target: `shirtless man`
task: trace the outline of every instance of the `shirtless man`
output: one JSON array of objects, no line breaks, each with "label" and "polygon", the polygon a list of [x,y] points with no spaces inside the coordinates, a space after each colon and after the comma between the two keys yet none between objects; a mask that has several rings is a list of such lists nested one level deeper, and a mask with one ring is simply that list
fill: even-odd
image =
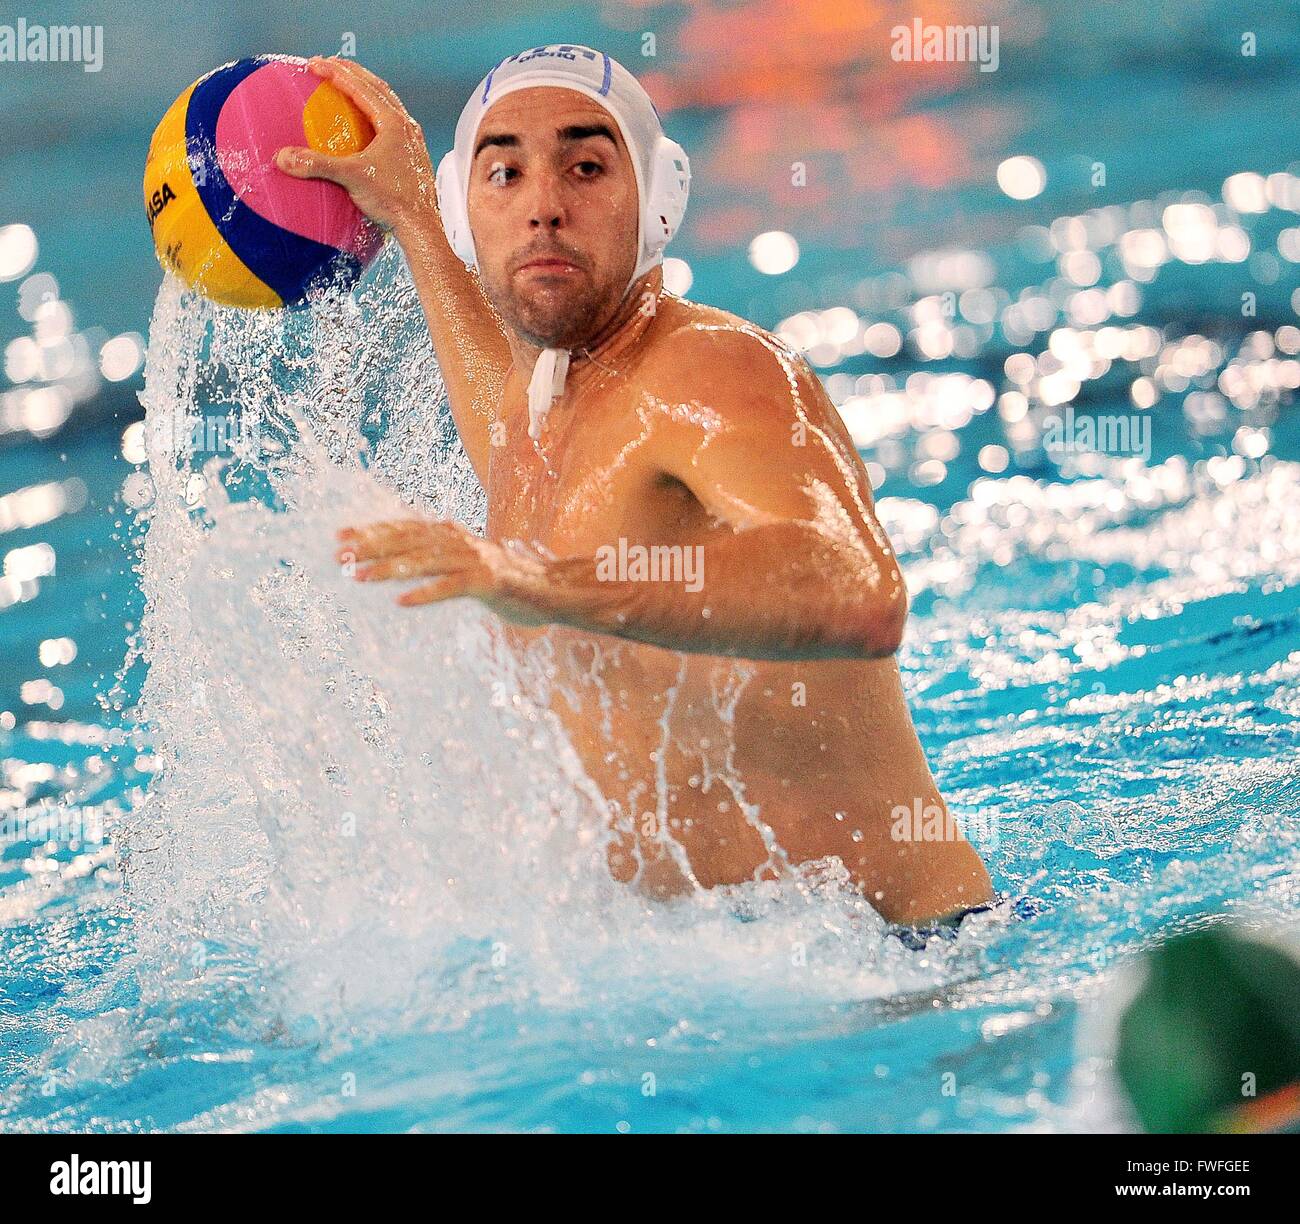
[{"label": "shirtless man", "polygon": [[[363,153],[343,158],[286,148],[278,157],[285,172],[339,182],[369,216],[392,230],[409,260],[462,443],[489,497],[486,540],[455,524],[411,519],[342,531],[340,555],[361,561],[359,580],[430,578],[398,597],[404,606],[474,597],[502,617],[515,650],[549,649],[554,710],[609,808],[612,873],[659,895],[782,874],[795,864],[836,856],[885,919],[911,925],[951,917],[991,900],[990,877],[946,814],[906,708],[895,658],[906,619],[906,595],[896,559],[876,519],[864,467],[823,387],[801,358],[755,324],[663,291],[660,252],[686,207],[686,155],[663,135],[649,99],[629,72],[599,52],[563,45],[530,50],[497,65],[468,102],[436,183],[421,130],[386,83],[349,60],[313,60],[313,70],[348,94],[373,123],[377,136]],[[917,838],[914,811],[942,815]],[[667,564],[668,574],[637,566],[650,555]]]}]

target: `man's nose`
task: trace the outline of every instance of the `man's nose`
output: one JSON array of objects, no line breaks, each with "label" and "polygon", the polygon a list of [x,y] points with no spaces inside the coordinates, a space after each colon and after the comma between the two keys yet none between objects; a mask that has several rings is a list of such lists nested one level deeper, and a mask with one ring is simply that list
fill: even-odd
[{"label": "man's nose", "polygon": [[533,231],[558,230],[566,224],[567,217],[562,194],[562,184],[552,175],[537,175],[534,179],[534,188],[529,203],[528,218],[530,227]]}]

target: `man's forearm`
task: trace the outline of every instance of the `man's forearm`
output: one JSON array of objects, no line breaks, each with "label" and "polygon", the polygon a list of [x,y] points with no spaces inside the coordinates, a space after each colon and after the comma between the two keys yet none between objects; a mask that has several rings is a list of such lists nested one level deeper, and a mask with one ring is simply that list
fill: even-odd
[{"label": "man's forearm", "polygon": [[906,615],[906,595],[893,557],[872,558],[856,543],[838,543],[808,524],[778,524],[719,535],[702,544],[654,548],[626,543],[612,544],[592,557],[564,558],[523,566],[505,582],[503,608],[517,607],[522,619],[606,633],[679,651],[768,660],[884,657],[897,651]]},{"label": "man's forearm", "polygon": [[478,281],[449,247],[435,203],[424,202],[404,215],[393,231],[404,253],[422,308],[459,432],[475,466],[486,463],[487,431],[492,407],[499,402],[510,357],[507,341]]}]

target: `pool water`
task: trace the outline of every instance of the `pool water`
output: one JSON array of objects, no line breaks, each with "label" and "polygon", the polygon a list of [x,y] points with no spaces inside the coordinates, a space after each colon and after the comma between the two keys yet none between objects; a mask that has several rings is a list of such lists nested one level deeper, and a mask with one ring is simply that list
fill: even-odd
[{"label": "pool water", "polygon": [[[7,1129],[179,1130],[942,1131],[1109,1128],[1128,1124],[1094,1034],[1142,947],[1168,934],[1222,919],[1286,934],[1300,900],[1300,789],[1295,785],[1300,704],[1300,474],[1287,352],[1259,331],[1221,337],[1202,388],[1231,368],[1267,387],[1248,410],[1229,403],[1209,425],[1177,395],[1160,401],[1151,458],[1078,453],[985,471],[974,458],[994,435],[1016,452],[1016,415],[985,404],[972,367],[943,482],[883,485],[878,511],[904,562],[914,610],[900,661],[917,726],[943,792],[985,856],[1006,905],[966,920],[956,937],[908,948],[828,870],[659,907],[610,884],[598,838],[573,811],[564,753],[527,683],[498,653],[485,615],[463,604],[413,614],[348,581],[329,560],[336,525],[409,505],[474,524],[483,506],[454,439],[409,283],[390,250],[356,299],[283,318],[216,311],[164,285],[151,327],[145,425],[79,433],[49,448],[0,452],[10,500],[0,503],[14,547],[50,543],[58,573],[28,578],[0,625],[15,670],[78,643],[48,716],[3,731],[7,841],[0,864],[0,1125]],[[174,414],[223,412],[234,402],[259,431],[259,450],[196,454]],[[898,369],[894,392],[867,384],[854,394],[900,394],[917,414],[935,390]],[[1097,404],[1123,414],[1133,406],[1101,383]]]}]

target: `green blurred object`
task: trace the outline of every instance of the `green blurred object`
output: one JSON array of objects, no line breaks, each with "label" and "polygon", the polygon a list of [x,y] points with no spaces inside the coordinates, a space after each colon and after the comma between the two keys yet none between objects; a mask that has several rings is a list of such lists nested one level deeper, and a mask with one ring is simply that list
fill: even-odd
[{"label": "green blurred object", "polygon": [[1177,937],[1156,949],[1147,962],[1147,980],[1120,1020],[1116,1069],[1144,1130],[1152,1133],[1193,1133],[1294,1129],[1300,1097],[1300,965],[1276,947],[1250,940],[1219,927]]}]

